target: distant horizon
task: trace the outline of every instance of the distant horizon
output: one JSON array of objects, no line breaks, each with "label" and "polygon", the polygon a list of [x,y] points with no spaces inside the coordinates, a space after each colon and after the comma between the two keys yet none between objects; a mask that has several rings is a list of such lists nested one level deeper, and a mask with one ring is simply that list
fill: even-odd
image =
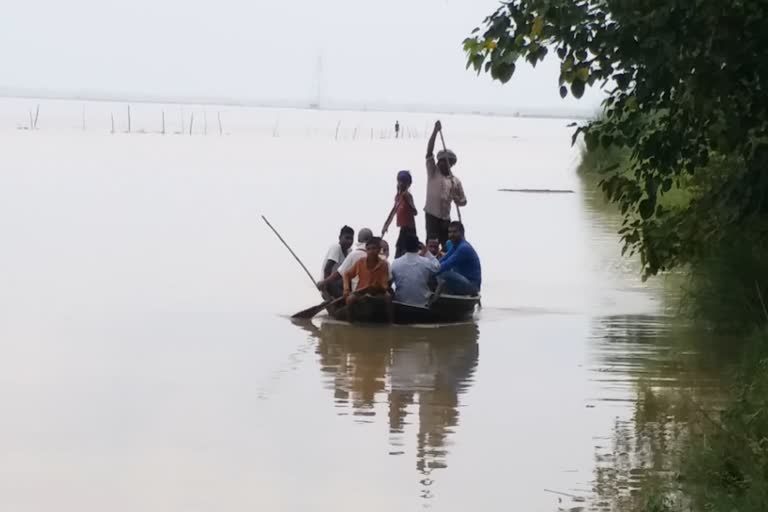
[{"label": "distant horizon", "polygon": [[501,107],[497,105],[467,104],[454,104],[390,102],[380,100],[362,101],[348,101],[332,99],[325,99],[320,102],[310,99],[252,98],[213,96],[151,94],[120,91],[111,92],[91,90],[78,91],[34,88],[24,88],[0,86],[0,97],[5,98],[126,103],[140,103],[194,105],[214,105],[250,108],[291,108],[300,109],[392,112],[464,114],[511,117],[543,117],[588,119],[594,117],[597,110],[593,107],[578,108],[572,107],[532,106],[525,107],[515,106]]}]

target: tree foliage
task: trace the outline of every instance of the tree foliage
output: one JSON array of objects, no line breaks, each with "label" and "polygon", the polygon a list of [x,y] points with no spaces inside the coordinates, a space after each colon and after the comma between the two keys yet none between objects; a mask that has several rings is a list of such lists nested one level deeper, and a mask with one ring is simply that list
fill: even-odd
[{"label": "tree foliage", "polygon": [[[646,276],[695,259],[729,232],[763,218],[768,212],[768,0],[515,0],[506,2],[463,42],[469,66],[502,82],[509,82],[521,60],[533,66],[549,56],[560,60],[559,94],[580,98],[587,87],[605,87],[608,93],[602,117],[576,129],[574,141],[581,135],[588,149],[600,145],[627,148],[631,154],[630,170],[604,169],[600,185],[609,200],[617,203],[625,217],[621,234],[626,250],[640,252]],[[697,193],[684,208],[665,208],[660,198],[683,180],[697,183]]]}]

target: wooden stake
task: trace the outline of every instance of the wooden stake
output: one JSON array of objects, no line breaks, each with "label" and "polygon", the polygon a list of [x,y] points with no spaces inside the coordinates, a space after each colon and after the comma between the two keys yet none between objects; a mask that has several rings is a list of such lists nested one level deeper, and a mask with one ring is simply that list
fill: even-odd
[{"label": "wooden stake", "polygon": [[217,113],[219,129],[219,134],[220,136],[223,135],[223,130],[220,112]]},{"label": "wooden stake", "polygon": [[131,133],[131,112],[130,105],[128,105],[127,108],[128,123],[127,130],[128,133]]},{"label": "wooden stake", "polygon": [[161,127],[161,134],[165,135],[166,130],[165,125],[165,115],[164,110],[162,110],[161,115],[162,122]]},{"label": "wooden stake", "polygon": [[40,106],[39,103],[36,108],[36,111],[34,119],[34,129],[37,129],[38,120],[39,116]]},{"label": "wooden stake", "polygon": [[114,118],[114,114],[112,113],[110,114],[111,120],[111,132],[109,133],[114,134],[115,132],[115,127]]},{"label": "wooden stake", "polygon": [[207,111],[204,110],[204,126],[203,135],[207,135]]},{"label": "wooden stake", "polygon": [[189,131],[189,135],[192,135],[194,120],[194,112],[191,113]]},{"label": "wooden stake", "polygon": [[85,131],[86,129],[86,110],[85,103],[82,107],[82,131]]}]

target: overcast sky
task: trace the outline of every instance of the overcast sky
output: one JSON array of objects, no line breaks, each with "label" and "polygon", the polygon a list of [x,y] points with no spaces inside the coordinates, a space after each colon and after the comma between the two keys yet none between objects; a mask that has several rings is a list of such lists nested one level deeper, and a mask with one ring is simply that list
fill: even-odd
[{"label": "overcast sky", "polygon": [[314,100],[318,90],[317,58],[322,54],[322,90],[326,100],[346,102],[481,105],[522,108],[595,107],[599,102],[599,93],[588,94],[581,102],[560,99],[557,84],[558,64],[554,59],[535,70],[521,63],[511,83],[504,86],[466,70],[461,44],[465,36],[499,5],[497,0],[133,0],[20,0],[7,3],[0,19],[0,86],[57,90],[81,90],[159,95],[230,97],[236,99]]}]

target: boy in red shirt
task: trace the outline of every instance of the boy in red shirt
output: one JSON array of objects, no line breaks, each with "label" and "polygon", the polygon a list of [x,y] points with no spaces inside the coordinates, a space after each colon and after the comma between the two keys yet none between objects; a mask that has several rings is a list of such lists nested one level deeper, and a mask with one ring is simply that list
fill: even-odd
[{"label": "boy in red shirt", "polygon": [[399,172],[397,176],[397,193],[395,197],[395,204],[382,230],[382,237],[387,232],[392,220],[396,217],[396,224],[400,231],[396,244],[395,258],[398,258],[406,252],[405,247],[405,242],[408,238],[417,236],[415,224],[415,217],[418,213],[414,203],[413,197],[409,190],[412,184],[412,177],[409,171],[405,170]]}]

